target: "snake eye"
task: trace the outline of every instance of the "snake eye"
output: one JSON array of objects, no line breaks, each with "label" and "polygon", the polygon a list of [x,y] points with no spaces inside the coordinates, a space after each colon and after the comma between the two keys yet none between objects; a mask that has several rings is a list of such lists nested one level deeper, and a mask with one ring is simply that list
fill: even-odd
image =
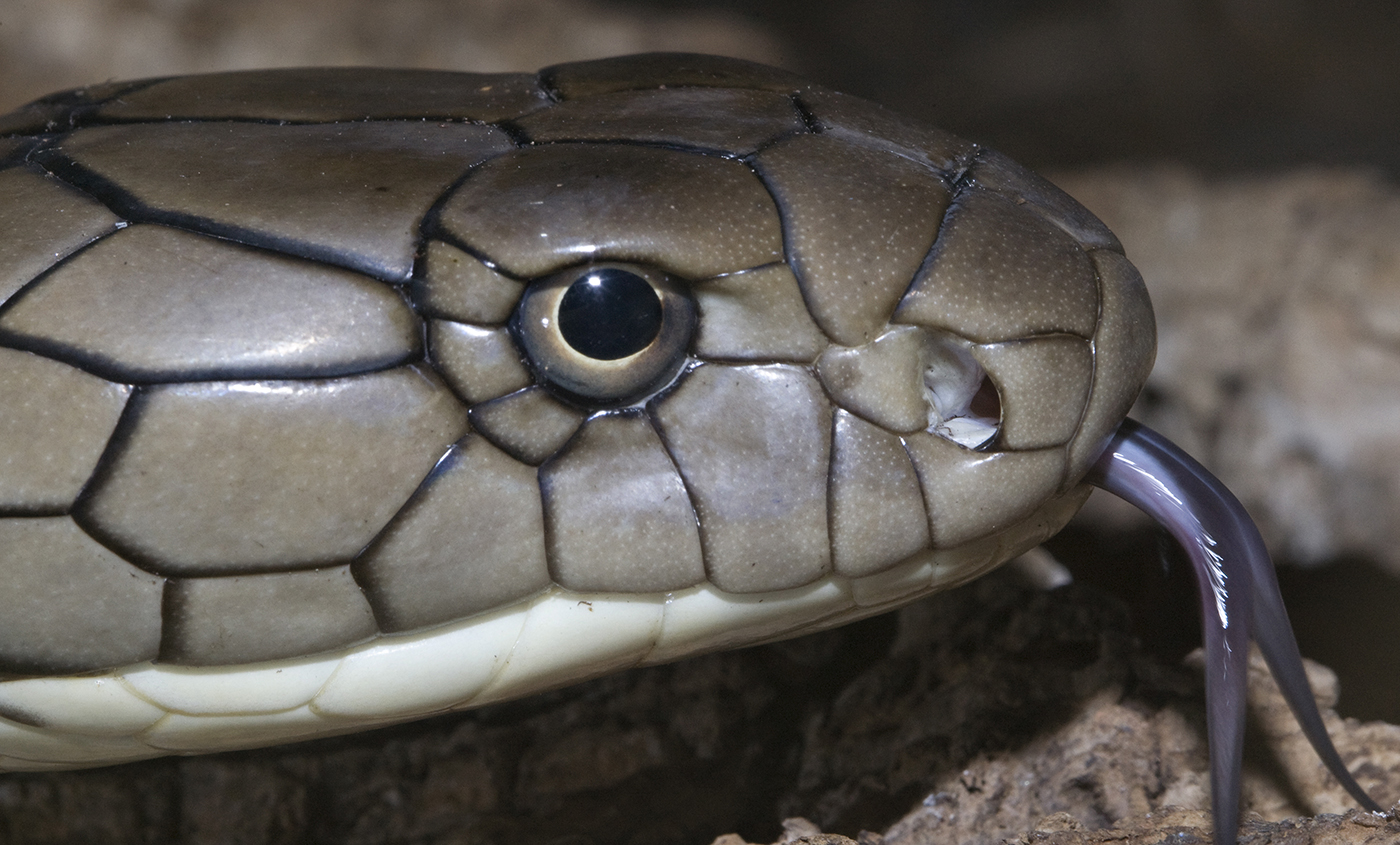
[{"label": "snake eye", "polygon": [[509,325],[539,379],[556,393],[573,402],[591,408],[619,407],[640,401],[670,382],[684,365],[696,321],[696,309],[686,284],[656,269],[627,264],[599,263],[570,269],[535,281],[528,287]]},{"label": "snake eye", "polygon": [[661,300],[648,282],[634,273],[617,267],[605,267],[587,271],[570,284],[559,302],[558,315],[559,330],[566,342],[583,355],[596,360],[614,360],[632,355],[647,347],[659,334],[663,319]]}]

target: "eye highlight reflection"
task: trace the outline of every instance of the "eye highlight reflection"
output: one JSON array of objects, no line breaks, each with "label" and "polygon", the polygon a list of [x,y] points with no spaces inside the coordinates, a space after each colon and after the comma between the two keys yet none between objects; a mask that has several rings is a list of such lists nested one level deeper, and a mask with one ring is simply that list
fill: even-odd
[{"label": "eye highlight reflection", "polygon": [[618,267],[606,267],[590,271],[570,285],[560,300],[558,309],[559,331],[570,346],[587,357],[600,360],[614,360],[632,355],[646,348],[659,335],[663,320],[663,308],[657,293],[642,277]]},{"label": "eye highlight reflection", "polygon": [[618,263],[601,263],[572,268],[531,283],[509,325],[540,382],[561,398],[589,409],[619,408],[642,401],[670,382],[685,364],[698,314],[687,283],[651,267]]}]

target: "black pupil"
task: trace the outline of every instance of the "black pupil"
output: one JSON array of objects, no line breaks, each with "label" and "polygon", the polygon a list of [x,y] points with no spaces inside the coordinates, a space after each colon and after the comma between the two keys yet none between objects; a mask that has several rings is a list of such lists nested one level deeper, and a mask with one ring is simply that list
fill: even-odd
[{"label": "black pupil", "polygon": [[615,360],[635,353],[647,347],[658,335],[662,322],[662,305],[652,286],[638,275],[617,268],[603,268],[587,272],[571,285],[559,302],[558,327],[565,341],[583,355],[600,360]]}]

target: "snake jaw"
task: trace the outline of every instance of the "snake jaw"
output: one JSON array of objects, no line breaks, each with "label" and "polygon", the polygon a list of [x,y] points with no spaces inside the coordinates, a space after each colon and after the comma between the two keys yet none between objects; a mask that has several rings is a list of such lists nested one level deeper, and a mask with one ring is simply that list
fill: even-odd
[{"label": "snake jaw", "polygon": [[1239,815],[1249,639],[1255,639],[1301,729],[1329,771],[1363,807],[1377,813],[1382,809],[1355,781],[1330,740],[1310,688],[1267,549],[1258,530],[1239,500],[1200,464],[1161,435],[1129,418],[1124,421],[1084,480],[1126,500],[1157,520],[1183,546],[1196,577],[1202,610],[1213,819],[1216,843],[1234,843]]}]

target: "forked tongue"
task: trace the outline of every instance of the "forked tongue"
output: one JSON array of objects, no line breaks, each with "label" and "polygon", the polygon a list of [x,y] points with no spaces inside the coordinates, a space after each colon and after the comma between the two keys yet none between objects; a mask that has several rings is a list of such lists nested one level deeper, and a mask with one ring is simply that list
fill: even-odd
[{"label": "forked tongue", "polygon": [[1159,521],[1184,548],[1192,564],[1202,604],[1213,821],[1216,845],[1234,845],[1238,826],[1249,641],[1252,635],[1306,737],[1331,773],[1364,808],[1380,813],[1381,809],[1350,775],[1328,735],[1310,689],[1269,556],[1258,530],[1237,498],[1199,463],[1156,432],[1130,419],[1124,421],[1088,474],[1085,480],[1126,500]]}]

